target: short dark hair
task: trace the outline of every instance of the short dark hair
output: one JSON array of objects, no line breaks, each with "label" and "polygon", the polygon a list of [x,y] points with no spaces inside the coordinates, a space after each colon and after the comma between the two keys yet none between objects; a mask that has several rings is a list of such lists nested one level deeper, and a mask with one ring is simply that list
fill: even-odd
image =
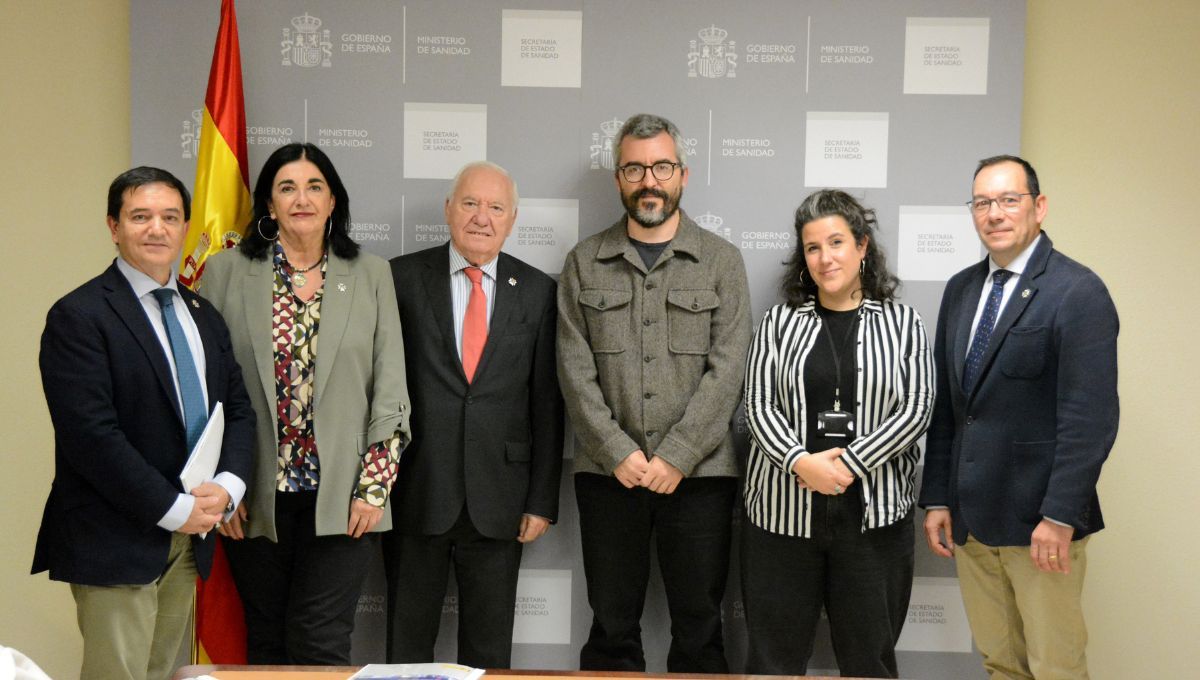
[{"label": "short dark hair", "polygon": [[680,168],[687,166],[686,149],[680,132],[675,124],[663,117],[652,114],[641,113],[636,114],[625,121],[613,142],[613,154],[618,173],[621,164],[620,153],[620,146],[625,137],[632,136],[637,139],[647,139],[655,137],[665,131],[672,139]]},{"label": "short dark hair", "polygon": [[899,279],[888,271],[885,255],[876,238],[877,220],[873,209],[866,208],[844,191],[833,189],[824,189],[811,194],[800,204],[795,213],[794,227],[797,235],[797,246],[791,258],[785,262],[785,270],[781,284],[781,291],[789,305],[798,306],[816,297],[817,287],[807,267],[803,249],[803,229],[806,224],[825,217],[838,216],[845,220],[856,243],[861,244],[864,238],[868,239],[861,282],[863,297],[879,301],[891,301],[900,284]]},{"label": "short dark hair", "polygon": [[107,203],[107,216],[114,220],[119,221],[125,193],[129,191],[145,185],[158,183],[165,184],[179,192],[182,201],[185,221],[190,220],[191,206],[190,194],[183,183],[179,179],[169,172],[159,168],[147,166],[139,166],[126,171],[113,180],[109,187]]},{"label": "short dark hair", "polygon": [[324,177],[335,200],[326,246],[340,258],[351,260],[357,257],[360,247],[349,235],[350,219],[349,198],[346,188],[328,156],[312,143],[291,143],[275,150],[267,159],[259,173],[253,193],[253,213],[239,246],[240,251],[249,259],[264,259],[278,235],[278,224],[271,219],[269,206],[271,201],[274,178],[283,166],[299,160],[307,160],[315,164]]},{"label": "short dark hair", "polygon": [[1040,187],[1037,174],[1035,170],[1031,164],[1023,158],[1013,155],[997,155],[980,160],[973,176],[973,180],[984,168],[1006,162],[1016,163],[1022,167],[1026,176],[1028,189],[1034,198],[1040,195]]}]

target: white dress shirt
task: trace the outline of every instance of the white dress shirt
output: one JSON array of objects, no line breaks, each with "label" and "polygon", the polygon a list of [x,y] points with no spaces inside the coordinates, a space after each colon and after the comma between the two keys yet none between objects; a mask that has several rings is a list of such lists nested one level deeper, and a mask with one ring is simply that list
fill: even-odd
[{"label": "white dress shirt", "polygon": [[[173,309],[185,336],[200,383],[206,411],[210,412],[206,381],[206,359],[199,331],[190,313],[179,313],[185,303],[178,290],[174,270],[165,287],[118,256],[117,268],[129,283],[157,337],[170,367],[175,386],[178,403],[182,406],[182,396],[180,392],[178,372],[168,334],[162,319],[162,310],[152,291],[166,287],[172,291],[175,302]],[[158,522],[158,527],[174,532],[184,525],[193,510],[195,497],[181,492],[171,507]],[[245,482],[231,472],[221,472],[212,480],[228,492],[234,507],[238,505],[245,492]]]},{"label": "white dress shirt", "polygon": [[[449,246],[449,266],[451,282],[452,309],[456,346],[460,361],[462,357],[462,344],[464,320],[473,284],[463,270],[473,265],[455,249],[453,242]],[[487,321],[489,328],[494,305],[498,256],[480,267],[484,274],[481,278],[481,285],[487,301]]]}]

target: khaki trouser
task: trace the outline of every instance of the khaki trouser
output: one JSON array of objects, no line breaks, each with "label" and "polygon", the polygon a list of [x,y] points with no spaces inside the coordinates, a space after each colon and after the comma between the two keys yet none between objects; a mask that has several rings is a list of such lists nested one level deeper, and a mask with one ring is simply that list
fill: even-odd
[{"label": "khaki trouser", "polygon": [[1070,574],[1040,571],[1031,559],[1029,546],[990,547],[969,536],[967,542],[956,549],[955,561],[967,615],[975,642],[983,655],[984,666],[992,679],[1084,680],[1088,678],[1085,653],[1087,635],[1081,607],[1081,596],[1086,567],[1086,537],[1070,544]]},{"label": "khaki trouser", "polygon": [[71,584],[71,590],[77,605],[77,620],[84,642],[83,662],[80,676],[82,680],[165,680],[170,678],[192,615],[194,590],[197,574],[189,535],[174,533],[167,564],[160,579],[146,585],[94,586]]}]

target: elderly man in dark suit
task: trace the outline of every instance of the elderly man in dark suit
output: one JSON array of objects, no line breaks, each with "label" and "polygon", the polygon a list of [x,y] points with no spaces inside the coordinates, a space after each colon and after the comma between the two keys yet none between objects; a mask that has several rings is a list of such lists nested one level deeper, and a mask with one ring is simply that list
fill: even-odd
[{"label": "elderly man in dark suit", "polygon": [[952,277],[946,287],[938,318],[935,353],[939,377],[936,403],[928,440],[920,504],[927,509],[925,532],[931,550],[942,557],[954,556],[970,625],[986,669],[993,678],[1086,678],[1086,631],[1080,605],[1088,536],[1104,527],[1095,486],[1114,441],[1118,422],[1117,371],[1117,313],[1107,289],[1095,273],[1057,251],[1041,228],[1048,202],[1028,161],[1012,156],[996,156],[979,162],[968,207],[990,257]]},{"label": "elderly man in dark suit", "polygon": [[[120,255],[108,269],[58,301],[49,312],[41,343],[40,368],[55,435],[55,475],[37,541],[32,573],[49,570],[51,579],[70,583],[84,644],[81,678],[126,679],[169,678],[190,620],[195,578],[208,576],[216,537],[214,527],[240,502],[249,473],[254,418],[223,320],[211,305],[175,283],[174,271],[190,219],[188,192],[179,180],[162,169],[139,167],[118,176],[109,189],[107,223]],[[217,402],[224,403],[225,429],[216,476],[185,494],[179,475]]]},{"label": "elderly man in dark suit", "polygon": [[459,592],[458,662],[478,667],[507,668],[510,664],[515,598],[522,546],[539,538],[557,516],[562,455],[563,409],[555,369],[556,286],[550,277],[500,250],[516,219],[518,197],[515,183],[503,168],[483,161],[466,165],[458,174],[444,208],[451,243],[391,260],[402,324],[412,412],[413,441],[402,456],[394,498],[395,528],[384,538],[389,600],[389,662],[432,662],[450,564],[454,566]]}]

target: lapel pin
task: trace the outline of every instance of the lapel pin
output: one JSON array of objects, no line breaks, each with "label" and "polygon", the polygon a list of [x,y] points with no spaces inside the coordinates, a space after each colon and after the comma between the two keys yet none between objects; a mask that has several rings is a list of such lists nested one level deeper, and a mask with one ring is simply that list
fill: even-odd
[{"label": "lapel pin", "polygon": [[345,292],[347,288],[346,287],[345,283],[340,283],[340,281],[337,285],[337,288],[339,292]]},{"label": "lapel pin", "polygon": [[198,301],[194,299],[190,302],[194,308],[199,309],[200,305]]},{"label": "lapel pin", "polygon": [[1030,289],[1026,288],[1025,290],[1024,288],[1021,294],[1022,298],[1027,298],[1029,297],[1031,293]]},{"label": "lapel pin", "polygon": [[511,286],[516,286],[517,284],[517,279],[514,277],[510,277],[508,280],[508,284]]}]

